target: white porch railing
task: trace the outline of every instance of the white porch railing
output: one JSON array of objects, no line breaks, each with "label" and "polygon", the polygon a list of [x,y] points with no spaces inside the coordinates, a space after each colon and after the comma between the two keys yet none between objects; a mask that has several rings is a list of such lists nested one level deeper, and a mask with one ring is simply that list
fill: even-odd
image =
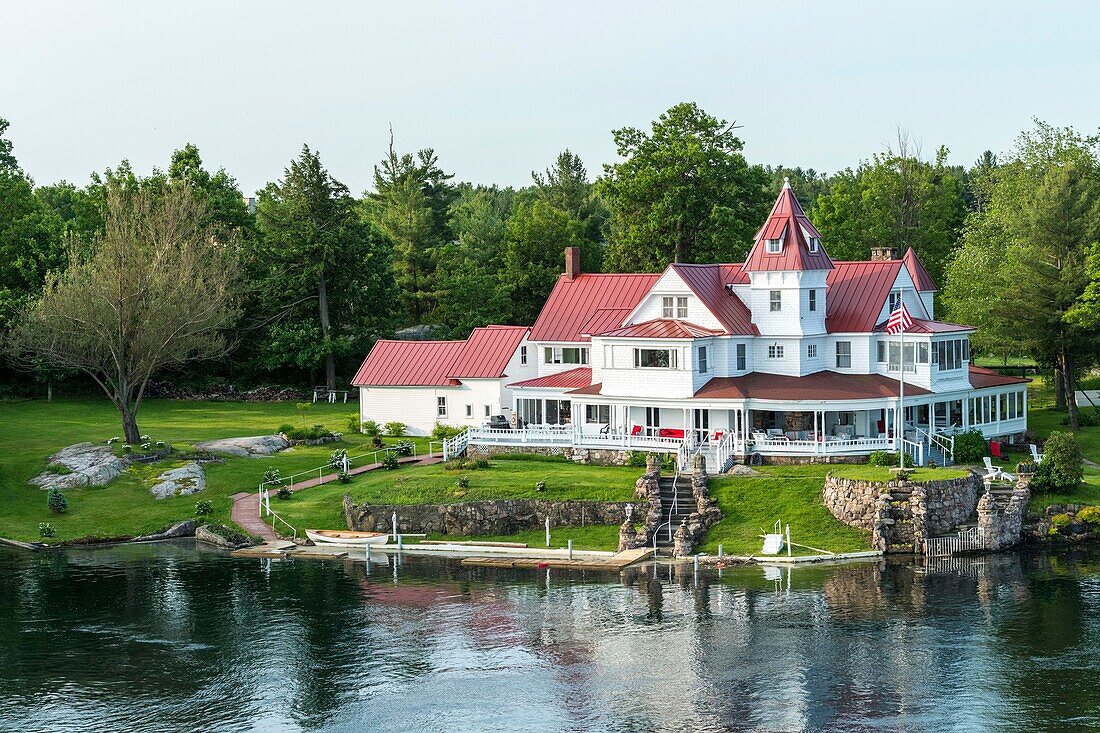
[{"label": "white porch railing", "polygon": [[733,459],[735,453],[740,446],[740,442],[735,440],[735,433],[727,431],[713,447],[714,459],[715,459],[713,469],[720,473],[728,469],[730,463]]},{"label": "white porch railing", "polygon": [[911,456],[916,466],[925,466],[924,443],[902,438],[902,447],[903,451]]},{"label": "white porch railing", "polygon": [[889,450],[893,443],[892,439],[885,437],[843,438],[827,439],[823,441],[792,439],[780,436],[772,437],[761,437],[757,435],[752,438],[753,450],[762,454],[785,455],[833,455],[854,454],[879,450]]},{"label": "white porch railing", "polygon": [[[590,448],[638,449],[674,453],[687,441],[683,438],[654,436],[642,434],[634,435],[619,432],[597,433],[584,433],[569,425],[548,426],[529,426],[517,429],[471,428],[464,433],[463,449],[467,443],[480,444],[518,446],[528,445],[539,446],[572,446]],[[456,448],[456,445],[447,445],[448,449]]]}]

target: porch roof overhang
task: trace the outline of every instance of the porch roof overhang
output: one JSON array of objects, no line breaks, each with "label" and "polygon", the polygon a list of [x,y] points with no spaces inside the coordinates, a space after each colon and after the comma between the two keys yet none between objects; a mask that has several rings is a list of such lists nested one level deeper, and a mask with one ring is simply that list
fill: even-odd
[{"label": "porch roof overhang", "polygon": [[970,365],[968,375],[971,386],[975,389],[1014,385],[1021,385],[1030,383],[1032,379],[1011,376],[1002,374],[996,370]]},{"label": "porch roof overhang", "polygon": [[583,388],[591,384],[591,377],[592,371],[590,367],[580,367],[508,384],[508,388],[519,389],[538,389],[575,390],[579,387]]},{"label": "porch roof overhang", "polygon": [[[827,370],[800,377],[755,372],[739,377],[714,377],[695,392],[694,399],[707,400],[723,399],[744,400],[764,400],[778,402],[809,402],[889,399],[898,397],[900,384],[897,380],[879,374],[844,374]],[[914,397],[932,394],[930,390],[907,383],[905,387],[906,397]]]}]

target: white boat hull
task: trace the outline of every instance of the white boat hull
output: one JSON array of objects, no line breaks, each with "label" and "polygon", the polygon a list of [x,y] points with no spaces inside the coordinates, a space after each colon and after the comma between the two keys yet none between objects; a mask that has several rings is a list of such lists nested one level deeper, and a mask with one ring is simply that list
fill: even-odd
[{"label": "white boat hull", "polygon": [[390,535],[386,533],[375,533],[329,530],[318,530],[306,529],[306,536],[317,545],[361,546],[368,545],[384,545],[389,541]]}]

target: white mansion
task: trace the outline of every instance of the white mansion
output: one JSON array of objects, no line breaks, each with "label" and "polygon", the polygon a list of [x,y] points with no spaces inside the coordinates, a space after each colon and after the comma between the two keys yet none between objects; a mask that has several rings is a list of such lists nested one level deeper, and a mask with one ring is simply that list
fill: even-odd
[{"label": "white mansion", "polygon": [[[683,460],[698,450],[708,455],[708,465],[721,468],[754,455],[825,459],[901,448],[920,461],[951,459],[953,432],[978,428],[989,438],[1023,433],[1027,417],[1026,381],[970,365],[969,327],[935,320],[933,308],[934,283],[912,249],[899,259],[890,248],[877,249],[869,261],[834,262],[786,184],[743,264],[670,265],[661,274],[588,274],[580,272],[578,250],[567,250],[565,268],[533,326],[477,328],[467,341],[379,341],[352,382],[360,389],[361,420],[403,421],[414,434],[428,434],[436,422],[471,428],[448,447],[459,451],[467,442],[664,451],[678,453]],[[900,302],[905,304],[914,321],[903,337],[886,334],[885,321]],[[904,416],[899,409],[904,365]]]}]

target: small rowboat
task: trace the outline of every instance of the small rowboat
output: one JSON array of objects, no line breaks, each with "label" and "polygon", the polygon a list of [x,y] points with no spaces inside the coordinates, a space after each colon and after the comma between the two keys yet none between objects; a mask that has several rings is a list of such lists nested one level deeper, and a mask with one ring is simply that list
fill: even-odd
[{"label": "small rowboat", "polygon": [[306,529],[306,536],[317,545],[331,545],[360,546],[369,544],[374,545],[386,544],[390,538],[389,533],[373,532],[362,532],[343,530],[326,530]]}]

